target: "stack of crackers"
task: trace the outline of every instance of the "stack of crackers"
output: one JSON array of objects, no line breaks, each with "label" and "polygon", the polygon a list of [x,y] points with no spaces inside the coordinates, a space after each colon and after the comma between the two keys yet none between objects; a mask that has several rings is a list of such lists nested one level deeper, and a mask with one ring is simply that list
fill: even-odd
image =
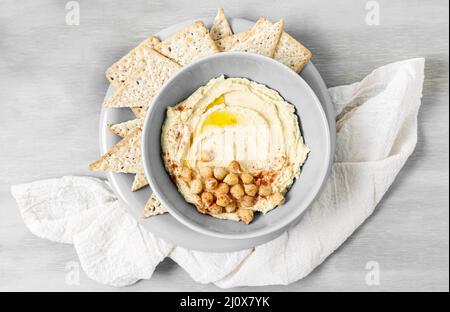
[{"label": "stack of crackers", "polygon": [[[102,104],[108,108],[129,107],[133,112],[136,118],[132,120],[109,126],[110,131],[122,138],[119,142],[97,160],[89,166],[91,170],[99,170],[133,174],[135,175],[131,190],[136,191],[148,185],[144,171],[141,156],[141,137],[143,122],[150,103],[158,91],[168,79],[184,66],[196,60],[209,55],[226,51],[239,51],[259,54],[273,58],[289,67],[296,72],[300,72],[312,57],[311,52],[300,43],[284,31],[284,20],[274,23],[263,17],[258,20],[250,30],[233,34],[223,10],[219,9],[212,26],[209,31],[202,21],[196,21],[162,42],[156,36],[151,36],[145,40],[106,70],[106,77],[115,88],[115,93]],[[144,218],[167,212],[153,193],[150,197],[142,213]]]}]

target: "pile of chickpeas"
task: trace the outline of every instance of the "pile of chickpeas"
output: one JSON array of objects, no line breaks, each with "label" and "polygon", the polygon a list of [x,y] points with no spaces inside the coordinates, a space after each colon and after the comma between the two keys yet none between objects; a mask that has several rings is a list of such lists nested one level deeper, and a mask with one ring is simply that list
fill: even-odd
[{"label": "pile of chickpeas", "polygon": [[[256,201],[256,196],[268,197],[273,193],[271,185],[257,185],[253,176],[249,173],[241,171],[241,167],[238,161],[232,161],[226,168],[222,167],[200,167],[199,174],[195,174],[192,169],[185,167],[182,168],[181,175],[182,180],[189,184],[190,190],[197,197],[199,204],[196,206],[198,211],[205,214],[219,214],[224,212],[231,213],[235,212],[242,221],[246,224],[250,223],[253,219],[253,210],[251,210]],[[240,205],[238,206],[238,200]]]}]

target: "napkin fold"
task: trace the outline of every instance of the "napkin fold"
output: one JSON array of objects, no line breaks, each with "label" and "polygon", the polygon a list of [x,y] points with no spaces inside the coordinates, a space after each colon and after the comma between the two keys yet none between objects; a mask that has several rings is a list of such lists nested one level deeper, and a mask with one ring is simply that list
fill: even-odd
[{"label": "napkin fold", "polygon": [[335,162],[329,179],[322,193],[298,224],[276,239],[252,249],[223,254],[194,251],[172,245],[148,232],[121,206],[107,182],[92,177],[68,176],[12,186],[11,191],[18,204],[25,225],[37,236],[58,242],[73,244],[77,252],[82,267],[88,276],[100,283],[116,286],[125,286],[142,279],[150,279],[157,265],[166,257],[172,258],[198,283],[213,283],[222,288],[264,285],[289,284],[306,276],[344,242],[371,214],[414,149],[417,141],[417,116],[421,101],[424,72],[424,59],[419,58],[394,63],[378,68],[361,81],[350,85],[329,88],[330,94],[337,113],[337,136]]}]

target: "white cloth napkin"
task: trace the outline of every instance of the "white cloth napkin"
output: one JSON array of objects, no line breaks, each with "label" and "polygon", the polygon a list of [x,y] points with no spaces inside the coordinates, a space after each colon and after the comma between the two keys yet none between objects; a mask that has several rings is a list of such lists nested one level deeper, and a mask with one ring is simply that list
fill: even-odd
[{"label": "white cloth napkin", "polygon": [[420,104],[424,74],[424,59],[412,59],[391,64],[377,69],[359,83],[329,89],[337,114],[337,142],[336,159],[329,181],[320,197],[297,225],[273,241],[249,250],[224,254],[197,252],[174,246],[148,232],[122,207],[106,182],[95,178],[69,176],[12,186],[12,193],[16,200],[26,226],[37,236],[58,242],[73,244],[78,254],[80,262],[87,275],[100,283],[116,286],[125,286],[142,279],[149,279],[157,265],[166,257],[170,257],[186,270],[195,281],[202,283],[213,283],[223,288],[249,285],[289,284],[306,276],[345,241],[372,212],[393,181],[415,147],[417,138],[417,117]]}]

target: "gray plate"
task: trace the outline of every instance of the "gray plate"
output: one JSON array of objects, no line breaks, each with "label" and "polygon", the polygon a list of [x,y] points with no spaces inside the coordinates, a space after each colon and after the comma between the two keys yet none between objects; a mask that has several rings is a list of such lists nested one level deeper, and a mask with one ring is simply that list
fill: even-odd
[{"label": "gray plate", "polygon": [[[196,250],[215,252],[226,252],[250,248],[274,239],[299,220],[299,218],[287,226],[271,234],[249,239],[227,239],[208,236],[194,231],[183,225],[170,215],[166,214],[142,220],[138,217],[152,191],[148,187],[136,192],[130,191],[133,180],[133,175],[107,172],[107,176],[114,190],[122,202],[144,227],[157,236],[165,239],[177,245]],[[334,112],[325,83],[311,61],[302,71],[301,76],[314,91],[322,104],[328,120],[330,129],[335,129]],[[128,108],[122,109],[104,109],[101,114],[100,125],[100,145],[101,153],[105,153],[110,148],[120,139],[108,131],[107,124],[112,124],[128,120],[134,117]],[[230,19],[234,32],[244,31],[252,26],[253,22],[241,19]],[[164,39],[181,29],[192,21],[187,21],[168,28],[156,34],[159,38]],[[331,130],[331,152],[334,156],[335,132]],[[210,26],[212,22],[212,18],[204,18],[205,23]],[[108,98],[112,93],[114,88],[110,87],[106,95]]]}]

